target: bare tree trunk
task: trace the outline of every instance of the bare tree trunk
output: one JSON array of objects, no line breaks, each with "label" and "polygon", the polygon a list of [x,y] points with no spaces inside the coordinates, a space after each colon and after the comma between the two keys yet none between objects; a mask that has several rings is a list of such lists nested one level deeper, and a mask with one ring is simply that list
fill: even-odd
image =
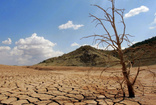
[{"label": "bare tree trunk", "polygon": [[125,67],[125,63],[124,65],[123,63],[122,68],[123,66],[122,71],[123,75],[126,80],[127,87],[128,89],[129,97],[131,98],[135,97],[135,95],[132,83],[130,82],[128,73]]},{"label": "bare tree trunk", "polygon": [[131,98],[135,97],[135,95],[134,91],[133,86],[130,81],[127,81],[127,85],[129,94],[129,98]]},{"label": "bare tree trunk", "polygon": [[[135,97],[134,88],[133,90],[133,85],[130,81],[128,71],[127,73],[127,69],[124,61],[123,54],[122,50],[120,50],[118,51],[120,58],[120,62],[122,66],[122,71],[124,78],[125,78],[128,90],[129,96],[131,98]],[[119,47],[120,49],[120,46]]]}]

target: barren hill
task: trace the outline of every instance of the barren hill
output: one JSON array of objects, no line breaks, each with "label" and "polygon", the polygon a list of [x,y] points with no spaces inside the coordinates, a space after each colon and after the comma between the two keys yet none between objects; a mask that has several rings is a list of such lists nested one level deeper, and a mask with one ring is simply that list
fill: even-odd
[{"label": "barren hill", "polygon": [[[152,65],[156,64],[156,36],[154,37],[153,37],[149,39],[139,42],[133,45],[128,48],[127,47],[124,51],[125,58],[126,58],[132,62],[133,62],[133,65],[136,66],[145,66]],[[113,56],[118,58],[118,54],[116,52],[112,51],[107,51],[108,54],[113,55]]]},{"label": "barren hill", "polygon": [[[62,56],[52,58],[45,60],[37,65],[48,66],[90,66],[101,67],[110,66],[114,65],[117,61],[119,61],[117,53],[113,51],[109,51],[101,50],[94,48],[90,46],[81,46],[81,47],[67,54],[62,55]],[[125,58],[129,58],[127,59],[134,63],[134,66],[138,66],[138,65],[142,66],[146,66],[156,64],[156,37],[152,37],[154,38],[151,38],[141,42],[139,42],[124,50]]]},{"label": "barren hill", "polygon": [[112,65],[117,61],[119,60],[117,58],[112,56],[108,54],[106,54],[106,52],[102,50],[97,49],[90,46],[81,46],[81,47],[72,52],[71,52],[67,54],[65,54],[59,57],[56,57],[45,60],[43,62],[39,63],[39,65],[48,66],[108,66]]},{"label": "barren hill", "polygon": [[152,65],[156,64],[156,35],[155,37],[145,40],[141,42],[139,42],[126,49],[125,50],[125,54],[132,62],[133,60],[134,66],[139,66],[137,65],[144,66]]}]

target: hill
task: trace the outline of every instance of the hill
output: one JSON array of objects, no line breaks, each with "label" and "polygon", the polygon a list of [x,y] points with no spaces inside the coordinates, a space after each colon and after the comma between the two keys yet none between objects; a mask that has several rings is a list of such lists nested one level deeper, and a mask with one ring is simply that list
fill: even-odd
[{"label": "hill", "polygon": [[67,54],[65,54],[61,56],[52,58],[45,60],[37,65],[48,66],[95,66],[97,67],[106,66],[110,65],[108,66],[115,65],[113,64],[119,60],[117,58],[112,56],[108,54],[103,50],[101,50],[94,48],[90,46],[81,46],[81,47]]},{"label": "hill", "polygon": [[[119,60],[118,54],[114,51],[109,51],[101,50],[94,48],[90,46],[81,46],[81,47],[67,54],[65,54],[61,56],[48,59],[47,59],[37,65],[48,66],[89,66],[102,67],[111,66],[118,62]],[[134,66],[146,66],[156,64],[156,37],[155,37],[139,42],[124,50],[124,57],[126,58],[133,63]]]},{"label": "hill", "polygon": [[[133,64],[133,66],[147,66],[156,64],[156,36],[154,37],[153,37],[149,39],[136,43],[131,46],[130,47],[123,50],[124,54],[124,57],[128,59],[127,60],[131,61]],[[107,53],[115,57],[119,58],[117,52],[113,51],[107,51]]]},{"label": "hill", "polygon": [[141,42],[139,42],[124,50],[125,57],[126,57],[131,60],[134,64],[134,66],[139,66],[137,65],[146,66],[156,64],[156,35],[155,37],[145,40]]},{"label": "hill", "polygon": [[156,36],[154,37],[153,37],[149,39],[136,43],[135,44],[130,47],[133,48],[144,45],[155,46],[156,42]]}]

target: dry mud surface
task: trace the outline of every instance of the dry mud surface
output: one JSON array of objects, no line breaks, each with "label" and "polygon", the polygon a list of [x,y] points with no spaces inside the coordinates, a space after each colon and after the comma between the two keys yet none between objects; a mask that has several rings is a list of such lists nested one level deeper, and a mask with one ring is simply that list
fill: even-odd
[{"label": "dry mud surface", "polygon": [[[8,66],[0,65],[0,105],[155,105],[156,101],[156,96],[155,81],[153,81],[152,74],[146,72],[142,72],[139,77],[140,82],[136,82],[136,85],[134,86],[136,94],[136,98],[131,99],[127,98],[123,99],[120,95],[121,90],[119,84],[115,81],[119,78],[121,74],[118,74],[118,78],[113,73],[109,72],[104,72],[100,77],[101,71],[104,69],[99,68],[65,67],[26,67]],[[156,71],[156,66],[151,66],[150,70]],[[108,71],[115,70],[119,71],[119,68],[112,68]],[[149,85],[145,87],[141,85]],[[126,94],[127,96],[127,90],[125,90]]]}]

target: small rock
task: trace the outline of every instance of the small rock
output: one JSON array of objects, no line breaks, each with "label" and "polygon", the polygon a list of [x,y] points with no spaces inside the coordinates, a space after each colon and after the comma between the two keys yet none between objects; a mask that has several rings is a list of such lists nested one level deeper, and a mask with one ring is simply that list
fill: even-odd
[{"label": "small rock", "polygon": [[96,97],[99,99],[104,99],[106,97],[104,95],[100,95]]},{"label": "small rock", "polygon": [[7,98],[9,99],[2,100],[1,103],[8,104],[10,104],[12,102],[18,100],[15,98]]}]

